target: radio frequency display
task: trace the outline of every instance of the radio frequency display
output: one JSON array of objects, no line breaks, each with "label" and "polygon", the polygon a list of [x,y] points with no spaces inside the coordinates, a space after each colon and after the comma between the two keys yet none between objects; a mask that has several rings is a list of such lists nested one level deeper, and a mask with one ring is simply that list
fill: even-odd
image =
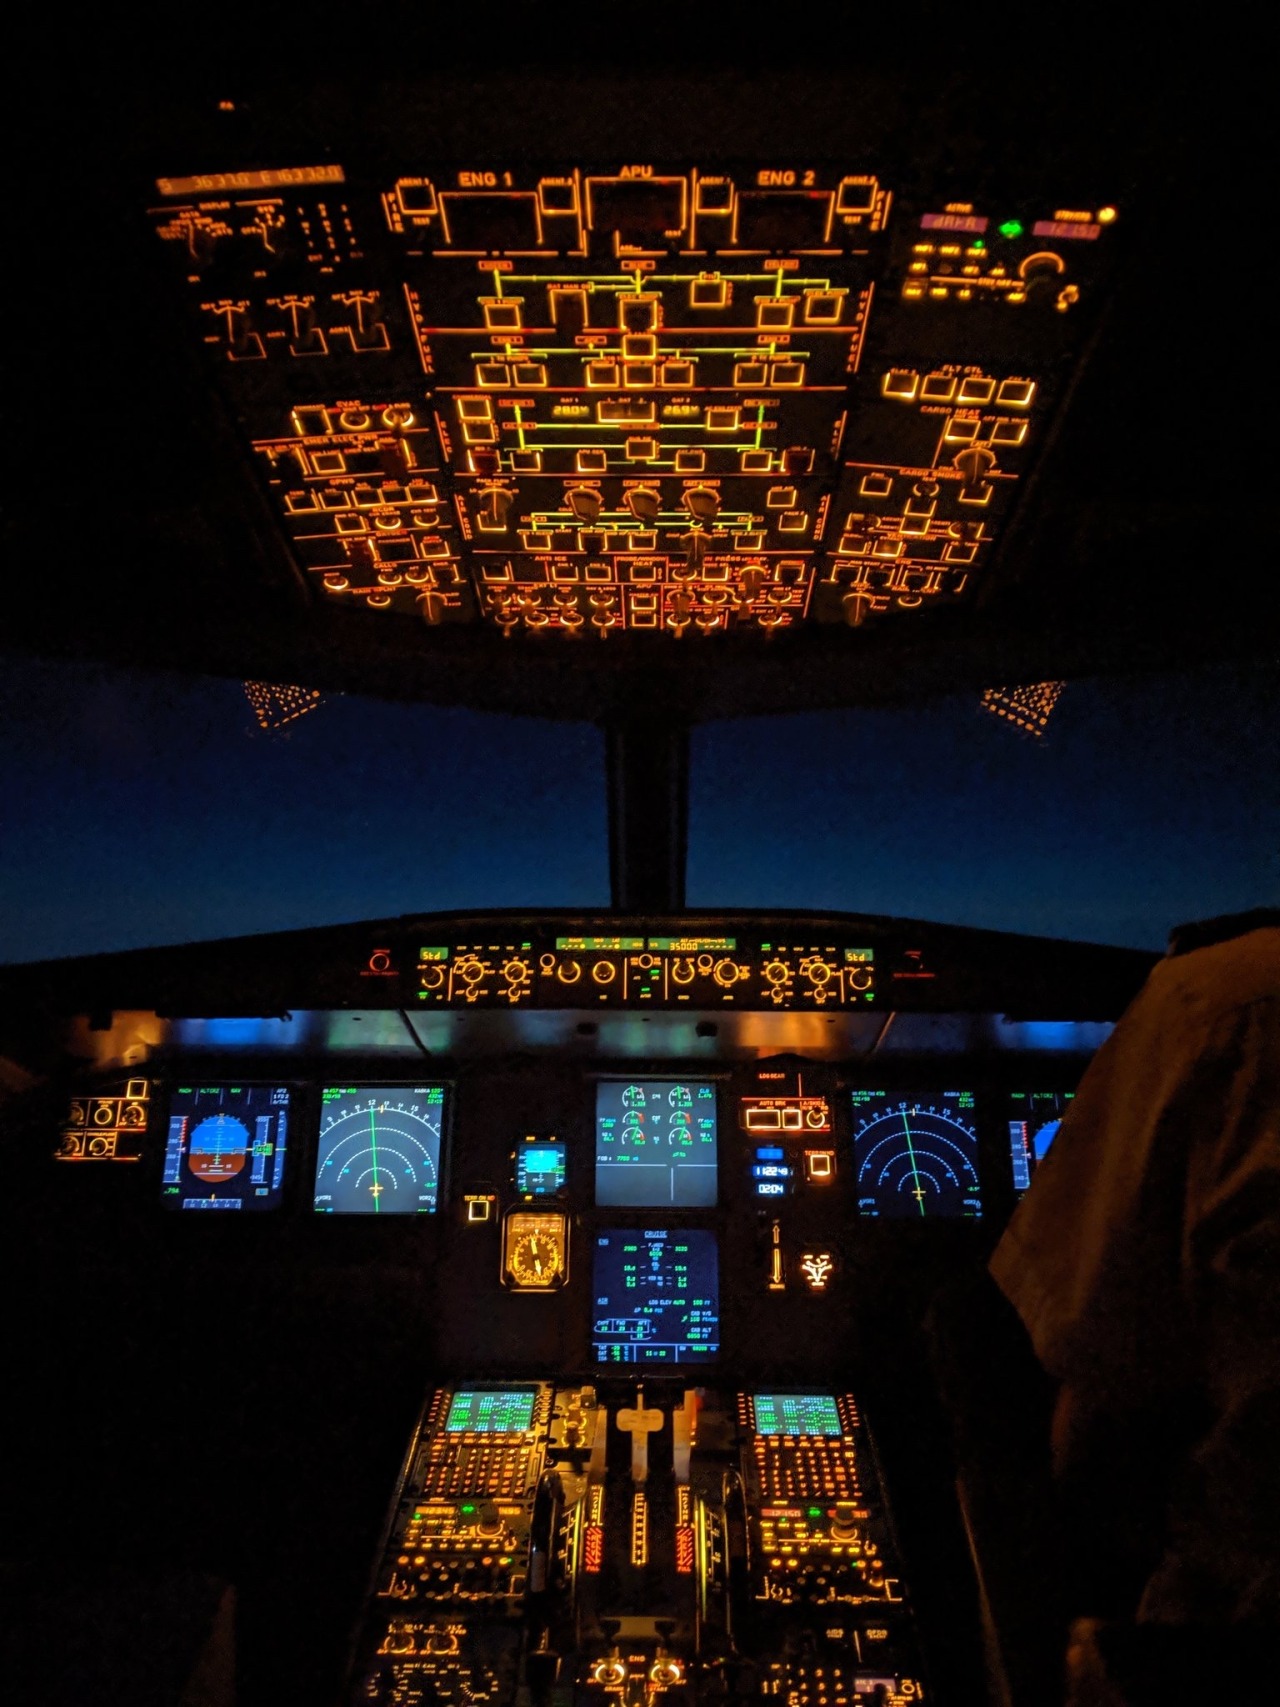
[{"label": "radio frequency display", "polygon": [[287,1148],[290,1090],[283,1085],[180,1086],[173,1091],[170,1102],[162,1185],[163,1200],[170,1208],[261,1211],[275,1208],[281,1199]]},{"label": "radio frequency display", "polygon": [[317,1212],[333,1214],[428,1214],[437,1211],[444,1087],[367,1085],[323,1088],[313,1206]]},{"label": "radio frequency display", "polygon": [[596,1239],[594,1271],[593,1352],[597,1363],[672,1364],[713,1360],[719,1353],[718,1266],[715,1234],[707,1230],[664,1230],[648,1231],[615,1230],[602,1232]]},{"label": "radio frequency display", "polygon": [[857,1089],[852,1092],[854,1129],[853,1136],[859,1214],[868,1217],[904,1218],[925,1217],[976,1218],[982,1216],[974,1101],[972,1092],[942,1091],[906,1094],[885,1089]]},{"label": "radio frequency display", "polygon": [[715,1086],[709,1082],[660,1080],[604,1081],[597,1085],[596,1122],[596,1203],[611,1207],[710,1207],[717,1202],[717,1135]]}]

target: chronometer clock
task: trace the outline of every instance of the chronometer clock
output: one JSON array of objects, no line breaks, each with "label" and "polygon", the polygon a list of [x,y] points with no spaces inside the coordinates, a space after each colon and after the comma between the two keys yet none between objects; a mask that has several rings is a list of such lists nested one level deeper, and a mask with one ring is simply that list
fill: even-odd
[{"label": "chronometer clock", "polygon": [[502,1283],[508,1290],[526,1293],[545,1293],[561,1288],[568,1279],[568,1224],[566,1215],[553,1212],[513,1211],[505,1219],[502,1243]]}]

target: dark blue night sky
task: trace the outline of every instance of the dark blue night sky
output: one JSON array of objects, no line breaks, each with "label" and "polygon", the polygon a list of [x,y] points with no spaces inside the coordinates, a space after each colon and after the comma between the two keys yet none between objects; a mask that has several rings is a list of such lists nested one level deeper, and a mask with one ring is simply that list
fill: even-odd
[{"label": "dark blue night sky", "polygon": [[718,724],[697,737],[692,815],[689,894],[693,902],[842,908],[1160,949],[1172,924],[1280,900],[1280,669],[1218,670],[1068,684],[1039,742],[977,710],[977,696],[945,697],[926,706]]},{"label": "dark blue night sky", "polygon": [[[0,797],[4,804],[0,960],[15,961],[438,909],[505,906],[604,906],[608,899],[603,740],[595,729],[330,695],[284,732],[260,731],[239,683],[9,660],[0,681]],[[1079,683],[1068,686],[1040,743],[979,712],[974,694],[917,707],[711,724],[693,737],[688,901],[691,906],[848,908],[1158,948],[1178,920],[1260,904],[1280,897],[1279,670],[1270,668]]]}]

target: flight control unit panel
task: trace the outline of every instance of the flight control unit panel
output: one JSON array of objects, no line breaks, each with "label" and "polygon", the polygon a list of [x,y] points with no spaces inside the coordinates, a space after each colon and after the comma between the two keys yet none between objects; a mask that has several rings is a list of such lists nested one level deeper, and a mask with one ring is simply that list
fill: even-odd
[{"label": "flight control unit panel", "polygon": [[1083,201],[903,190],[870,161],[754,161],[715,165],[642,160],[477,163],[410,159],[378,176],[338,162],[266,161],[193,174],[178,162],[144,192],[151,224],[300,573],[317,599],[444,624],[484,624],[505,634],[709,636],[739,630],[765,635],[807,623],[850,624],[969,600],[982,580],[1084,351],[1108,286],[1120,213],[1103,185]]}]

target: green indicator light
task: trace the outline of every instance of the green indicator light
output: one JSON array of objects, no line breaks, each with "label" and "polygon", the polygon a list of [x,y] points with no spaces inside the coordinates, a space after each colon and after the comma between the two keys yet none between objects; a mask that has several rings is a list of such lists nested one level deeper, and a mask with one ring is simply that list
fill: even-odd
[{"label": "green indicator light", "polygon": [[812,1507],[808,1509],[808,1515],[812,1518],[819,1518],[822,1514],[821,1508],[816,1508]]},{"label": "green indicator light", "polygon": [[1007,239],[1015,239],[1023,234],[1024,228],[1021,222],[1017,220],[1009,220],[1002,223],[998,228],[999,234]]},{"label": "green indicator light", "polygon": [[985,250],[986,246],[984,240],[980,238],[975,238],[971,246],[974,250],[981,251]]},{"label": "green indicator light", "polygon": [[475,1512],[477,1508],[474,1504],[464,1503],[460,1508],[461,1514],[471,1514]]}]

